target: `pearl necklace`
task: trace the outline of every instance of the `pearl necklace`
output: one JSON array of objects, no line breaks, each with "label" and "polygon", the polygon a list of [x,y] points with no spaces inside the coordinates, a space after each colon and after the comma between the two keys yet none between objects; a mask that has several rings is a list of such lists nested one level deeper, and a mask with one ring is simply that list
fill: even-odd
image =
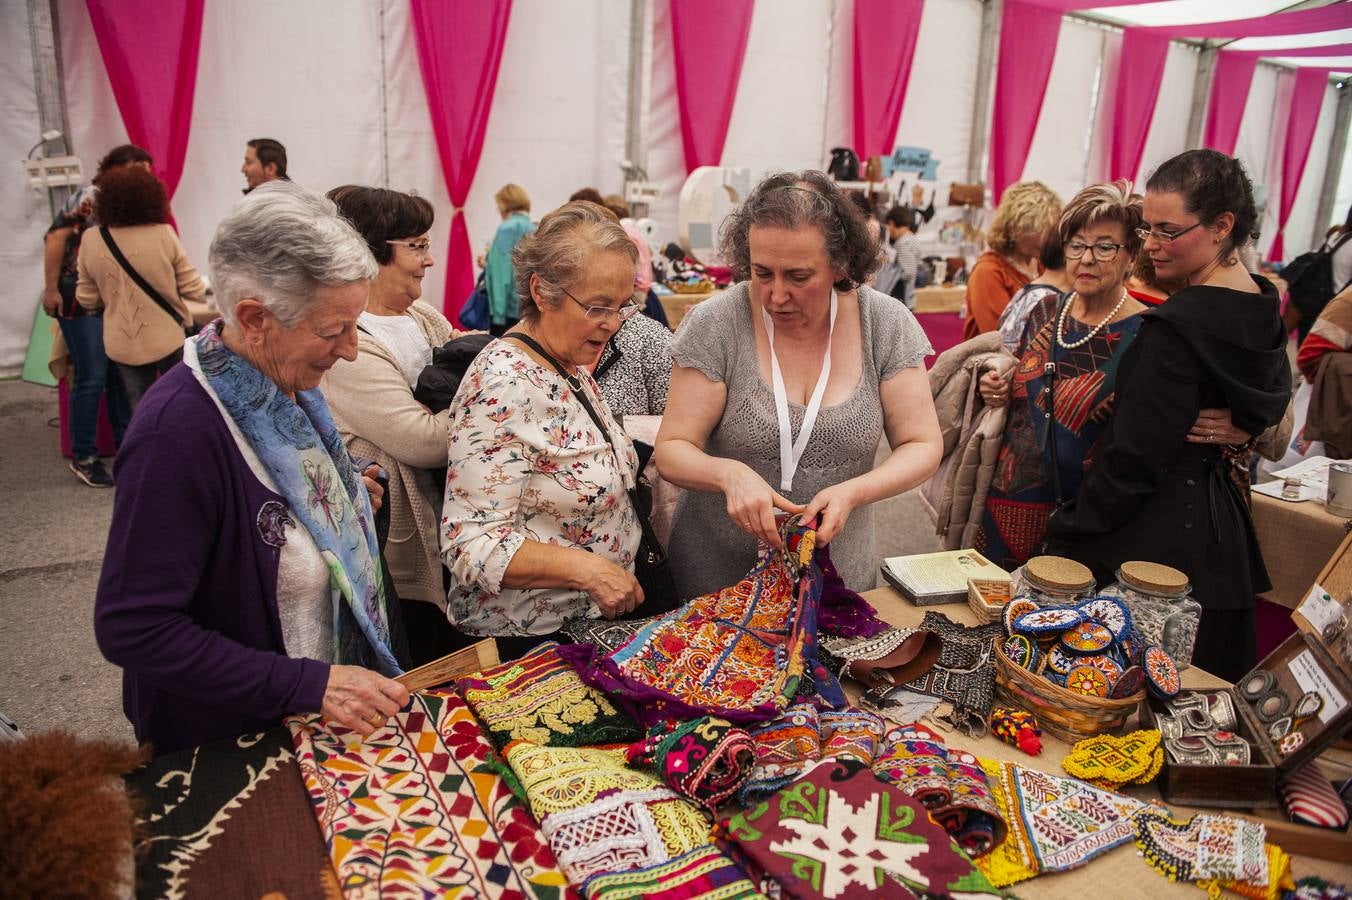
[{"label": "pearl necklace", "polygon": [[1112,321],[1125,303],[1129,295],[1124,288],[1121,298],[1114,307],[1103,320],[1089,330],[1085,336],[1075,342],[1066,342],[1063,338],[1065,318],[1078,293],[1072,291],[1063,306],[1057,321],[1055,336],[1058,346],[1065,350],[1073,350],[1087,343]]}]

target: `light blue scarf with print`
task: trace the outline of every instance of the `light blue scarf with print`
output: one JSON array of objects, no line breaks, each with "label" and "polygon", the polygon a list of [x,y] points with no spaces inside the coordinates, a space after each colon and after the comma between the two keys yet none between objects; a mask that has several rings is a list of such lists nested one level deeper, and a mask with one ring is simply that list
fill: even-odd
[{"label": "light blue scarf with print", "polygon": [[319,389],[298,392],[294,401],[256,368],[223,344],[216,320],[193,339],[201,373],[264,466],[295,516],[310,534],[328,566],[334,598],[333,662],[373,668],[392,678],[402,671],[391,649],[381,565],[368,493],[348,454]]}]

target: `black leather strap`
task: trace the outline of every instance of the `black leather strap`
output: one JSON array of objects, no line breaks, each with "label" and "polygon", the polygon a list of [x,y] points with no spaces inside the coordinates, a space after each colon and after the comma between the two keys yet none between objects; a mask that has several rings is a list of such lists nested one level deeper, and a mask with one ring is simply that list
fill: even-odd
[{"label": "black leather strap", "polygon": [[113,238],[108,227],[100,225],[100,234],[110,252],[121,267],[144,293],[182,327],[187,329],[191,323],[186,323],[181,320],[178,313],[170,303],[133,268]]}]

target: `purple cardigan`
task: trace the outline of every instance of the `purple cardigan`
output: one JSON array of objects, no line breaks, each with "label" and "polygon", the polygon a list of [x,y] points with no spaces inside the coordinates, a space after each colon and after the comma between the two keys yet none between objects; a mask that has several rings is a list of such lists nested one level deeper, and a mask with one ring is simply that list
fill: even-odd
[{"label": "purple cardigan", "polygon": [[280,551],[273,512],[284,499],[266,488],[250,470],[217,406],[185,365],[176,365],[145,394],[115,460],[115,505],[95,606],[95,635],[105,658],[124,669],[124,711],[139,741],[152,743],[159,754],[274,726],[285,714],[320,710],[329,672],[328,663],[286,657],[275,595]]}]

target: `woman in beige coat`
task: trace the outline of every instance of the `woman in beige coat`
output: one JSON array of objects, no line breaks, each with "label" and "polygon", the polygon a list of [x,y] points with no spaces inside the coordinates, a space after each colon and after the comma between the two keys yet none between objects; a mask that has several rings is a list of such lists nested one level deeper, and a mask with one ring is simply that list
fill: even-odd
[{"label": "woman in beige coat", "polygon": [[459,334],[442,314],[420,299],[424,274],[434,264],[427,233],[433,222],[433,206],[423,198],[386,189],[348,185],[331,190],[328,196],[366,241],[380,267],[358,325],[358,355],[354,361],[339,361],[326,375],[321,386],[333,416],[353,456],[374,460],[389,474],[390,529],[383,556],[399,597],[415,665],[447,653],[461,641],[445,615],[447,597],[439,551],[439,515],[447,457],[448,411],[433,413],[414,398],[412,390],[423,367],[430,363],[432,350]]},{"label": "woman in beige coat", "polygon": [[[77,302],[85,308],[104,311],[104,341],[107,357],[115,363],[133,412],[153,381],[182,359],[185,330],[194,322],[187,301],[202,302],[206,288],[168,221],[168,199],[163,183],[151,172],[135,165],[106,171],[100,178],[94,214],[101,227],[88,229],[83,233],[78,260]],[[119,261],[110,246],[109,236],[132,270],[168,304],[172,313],[151,297]]]}]

